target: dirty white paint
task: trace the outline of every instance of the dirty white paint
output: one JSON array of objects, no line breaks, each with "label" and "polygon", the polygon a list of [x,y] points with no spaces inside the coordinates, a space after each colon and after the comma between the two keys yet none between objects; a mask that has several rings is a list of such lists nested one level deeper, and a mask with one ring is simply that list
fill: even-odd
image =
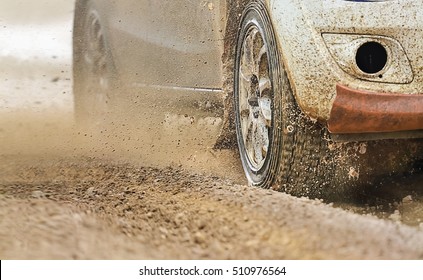
[{"label": "dirty white paint", "polygon": [[[335,0],[323,0],[319,1],[311,0],[273,0],[270,5],[272,18],[278,37],[283,60],[288,72],[296,98],[302,109],[312,117],[322,120],[328,120],[333,102],[336,96],[335,84],[339,83],[356,89],[380,92],[391,92],[409,94],[418,94],[423,92],[423,58],[422,54],[423,42],[423,2],[410,0],[364,3]],[[400,61],[391,61],[393,71],[386,76],[386,80],[378,81],[371,79],[365,80],[342,69],[339,63],[337,54],[331,55],[322,36],[323,33],[340,34],[352,34],[356,40],[370,36],[375,36],[391,47],[397,47],[391,59],[396,58]],[[401,77],[399,82],[394,81],[397,77]],[[410,67],[404,61],[408,58]]]},{"label": "dirty white paint", "polygon": [[[380,36],[341,34],[324,33],[322,35],[329,50],[334,59],[342,70],[358,79],[383,83],[407,84],[412,82],[414,76],[412,70],[409,60],[404,50],[399,42],[391,38]],[[360,46],[367,42],[376,42],[383,46],[387,52],[387,62],[384,68],[380,71],[371,74],[362,72],[357,65],[356,60],[356,54]]]}]

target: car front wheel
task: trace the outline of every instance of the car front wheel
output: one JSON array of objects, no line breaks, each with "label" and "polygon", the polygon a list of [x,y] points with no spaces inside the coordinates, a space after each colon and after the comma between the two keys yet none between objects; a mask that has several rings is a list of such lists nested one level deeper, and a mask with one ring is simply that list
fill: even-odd
[{"label": "car front wheel", "polygon": [[285,191],[292,194],[318,197],[322,196],[334,175],[327,160],[329,155],[328,144],[324,139],[325,130],[302,114],[295,101],[285,68],[278,49],[278,45],[266,7],[259,1],[252,1],[244,10],[237,38],[235,63],[234,84],[235,124],[241,161],[248,180],[251,185]]}]

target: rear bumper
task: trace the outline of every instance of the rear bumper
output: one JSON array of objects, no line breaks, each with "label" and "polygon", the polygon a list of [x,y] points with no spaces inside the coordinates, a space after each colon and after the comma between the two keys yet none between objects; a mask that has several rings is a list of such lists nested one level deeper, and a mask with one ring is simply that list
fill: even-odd
[{"label": "rear bumper", "polygon": [[396,94],[380,93],[353,89],[342,85],[337,85],[336,89],[337,93],[330,115],[328,122],[328,128],[331,133],[338,134],[377,133],[382,133],[423,130],[423,94]]}]

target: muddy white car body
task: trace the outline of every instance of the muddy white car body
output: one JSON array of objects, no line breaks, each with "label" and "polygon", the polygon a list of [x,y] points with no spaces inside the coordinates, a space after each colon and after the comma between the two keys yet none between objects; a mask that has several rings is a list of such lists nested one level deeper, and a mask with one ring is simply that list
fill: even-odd
[{"label": "muddy white car body", "polygon": [[[422,41],[418,38],[423,38],[423,24],[422,1],[399,1],[370,2],[334,1],[273,1],[274,23],[279,36],[283,54],[288,67],[297,100],[304,111],[313,117],[329,122],[329,130],[335,133],[357,133],[390,132],[422,129],[423,119],[423,71]],[[357,66],[356,57],[360,46],[369,42],[375,42],[383,46],[387,54],[386,62],[380,70],[373,73],[366,73]],[[290,8],[286,10],[286,2],[291,2]],[[377,93],[390,93],[390,95],[382,95]],[[353,108],[344,108],[352,105],[357,106]]]},{"label": "muddy white car body", "polygon": [[[161,104],[176,106],[180,103],[195,103],[200,108],[217,108],[223,102],[225,107],[223,134],[236,127],[242,162],[249,182],[253,185],[275,188],[290,191],[288,186],[298,179],[325,173],[321,166],[331,149],[320,138],[330,138],[343,141],[376,139],[423,138],[423,116],[423,2],[410,0],[396,1],[293,0],[269,0],[231,1],[217,0],[199,1],[181,0],[175,1],[123,0],[119,1],[79,0],[76,5],[74,43],[74,65],[76,114],[83,114],[104,101],[104,92],[111,85],[110,71],[125,86],[139,89]],[[317,123],[327,132],[307,132],[308,123],[299,125],[304,114],[312,123]],[[92,91],[86,76],[96,76],[97,88]],[[348,166],[346,176],[356,178],[354,171],[360,169]],[[298,184],[308,191],[310,179]],[[86,92],[91,92],[100,98],[87,97]],[[138,101],[147,102],[145,98],[137,94]],[[134,96],[122,96],[117,97],[134,100]],[[296,110],[294,103],[300,108],[301,113]],[[321,188],[326,183],[317,182]]]}]

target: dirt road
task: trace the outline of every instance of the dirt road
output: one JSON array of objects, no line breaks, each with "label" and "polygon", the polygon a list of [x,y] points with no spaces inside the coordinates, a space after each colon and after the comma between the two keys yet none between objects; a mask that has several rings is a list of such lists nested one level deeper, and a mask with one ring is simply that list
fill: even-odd
[{"label": "dirt road", "polygon": [[[72,1],[53,1],[41,12],[27,16],[11,12],[35,9],[25,1],[2,1],[0,27],[7,31],[0,33],[1,46],[0,59],[0,259],[423,259],[423,174],[417,170],[406,177],[387,178],[378,186],[356,197],[330,203],[291,196],[272,191],[246,187],[236,150],[215,151],[211,148],[219,130],[219,119],[208,118],[193,123],[189,114],[179,115],[165,114],[157,133],[143,131],[127,134],[121,131],[133,130],[129,123],[117,124],[92,130],[75,127],[73,117],[70,64],[70,35],[72,8]],[[34,32],[45,39],[27,44]],[[56,14],[47,21],[39,22],[47,14]]]},{"label": "dirt road", "polygon": [[251,188],[215,177],[196,174],[174,168],[155,169],[141,165],[123,164],[86,158],[52,158],[3,156],[1,160],[0,257],[4,259],[14,258],[107,259],[137,259],[141,258],[180,259],[395,259],[423,259],[423,230],[368,216],[361,216],[315,201],[292,197],[281,193]]},{"label": "dirt road", "polygon": [[21,112],[2,114],[0,121],[0,259],[423,259],[423,228],[421,224],[421,174],[399,179],[395,191],[389,190],[392,184],[385,184],[378,193],[369,194],[369,199],[358,203],[352,198],[333,204],[305,198],[296,198],[282,193],[246,187],[235,151],[214,151],[197,147],[190,152],[191,145],[171,141],[164,145],[155,144],[161,149],[144,149],[144,139],[124,140],[127,136],[91,132],[74,128],[71,116],[59,112]]}]

